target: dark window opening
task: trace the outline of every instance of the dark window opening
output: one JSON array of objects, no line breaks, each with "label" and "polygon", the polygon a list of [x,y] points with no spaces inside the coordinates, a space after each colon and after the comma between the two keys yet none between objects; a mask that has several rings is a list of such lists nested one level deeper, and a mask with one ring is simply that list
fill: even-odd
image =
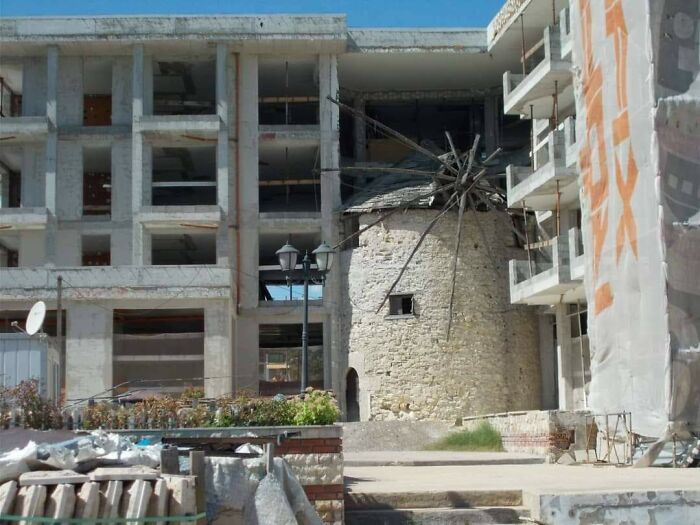
[{"label": "dark window opening", "polygon": [[110,215],[111,211],[111,152],[110,148],[84,148],[83,153],[83,215]]},{"label": "dark window opening", "polygon": [[165,309],[161,310],[114,310],[113,349],[113,384],[118,385],[115,390],[115,394],[132,392],[135,399],[147,397],[157,393],[177,393],[188,387],[202,387],[204,371],[204,318],[203,311],[198,309]]},{"label": "dark window opening", "polygon": [[83,71],[83,124],[86,126],[107,126],[111,125],[112,112],[112,62],[106,59],[89,57],[85,59]]},{"label": "dark window opening", "polygon": [[[279,393],[288,394],[298,393],[300,388],[301,364],[302,324],[261,324],[259,328],[259,387],[260,395],[271,396]],[[309,386],[319,389],[323,387],[323,373],[324,369],[323,352],[323,323],[310,323],[308,338],[308,374]]]},{"label": "dark window opening", "polygon": [[23,77],[22,66],[19,64],[3,64],[0,68],[0,117],[18,117],[22,115],[22,87]]},{"label": "dark window opening", "polygon": [[190,115],[215,114],[216,68],[215,60],[186,62],[178,61],[167,62],[156,60],[153,64],[153,115]]},{"label": "dark window opening", "polygon": [[82,266],[109,266],[111,262],[110,235],[86,235],[82,237]]},{"label": "dark window opening", "polygon": [[152,205],[156,206],[197,205],[215,205],[217,201],[216,186],[216,152],[214,146],[198,146],[196,147],[180,147],[174,148],[154,147],[152,155]]},{"label": "dark window opening", "polygon": [[259,209],[261,213],[272,212],[315,212],[320,213],[321,205],[321,198],[320,175],[316,170],[319,166],[318,156],[319,152],[318,141],[293,141],[282,143],[278,141],[265,141],[259,147]]},{"label": "dark window opening", "polygon": [[413,294],[404,294],[402,295],[393,295],[389,297],[389,315],[395,316],[404,315],[414,315],[414,298]]},{"label": "dark window opening", "polygon": [[188,233],[186,234],[162,234],[152,235],[151,243],[152,249],[152,257],[151,264],[156,265],[211,265],[216,264],[216,234]]},{"label": "dark window opening", "polygon": [[21,175],[23,152],[23,146],[6,146],[0,149],[0,208],[17,208],[21,206]]},{"label": "dark window opening", "polygon": [[319,123],[319,95],[317,61],[316,56],[307,58],[281,59],[260,58],[259,63],[259,124],[264,125],[314,125]]}]

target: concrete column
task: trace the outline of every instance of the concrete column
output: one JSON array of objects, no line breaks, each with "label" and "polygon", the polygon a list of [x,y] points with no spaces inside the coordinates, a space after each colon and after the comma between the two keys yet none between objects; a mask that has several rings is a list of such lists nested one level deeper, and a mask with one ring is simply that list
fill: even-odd
[{"label": "concrete column", "polygon": [[111,387],[113,379],[112,345],[113,329],[113,316],[112,311],[90,303],[70,302],[67,308],[66,353],[66,390],[68,399],[83,398],[94,395]]},{"label": "concrete column", "polygon": [[112,125],[130,125],[132,122],[132,92],[131,88],[132,78],[132,61],[130,57],[117,57],[114,61],[112,69]]},{"label": "concrete column", "polygon": [[81,126],[83,122],[83,58],[75,56],[63,56],[60,61],[60,68],[58,72],[57,91],[57,118],[59,126]]},{"label": "concrete column", "polygon": [[139,122],[144,113],[144,47],[141,43],[133,47],[132,70],[132,134],[131,157],[131,213],[133,222],[132,253],[132,265],[144,265],[143,257],[144,251],[143,228],[136,219],[144,203],[144,144],[143,137],[139,129]]},{"label": "concrete column", "polygon": [[58,73],[59,66],[58,47],[49,45],[47,52],[47,87],[46,110],[49,130],[46,141],[44,199],[44,205],[47,209],[49,216],[45,232],[45,262],[47,266],[55,266],[56,260],[56,242],[57,232],[56,215],[57,167],[57,122]]},{"label": "concrete column", "polygon": [[570,320],[567,314],[567,304],[558,304],[556,307],[556,322],[558,373],[559,410],[574,410],[574,390],[575,386],[573,374],[574,368],[574,360],[571,337],[571,327]]},{"label": "concrete column", "polygon": [[499,101],[499,97],[491,95],[487,95],[484,100],[484,140],[485,152],[487,155],[493,152],[498,146],[500,142],[500,123],[498,107]]},{"label": "concrete column", "polygon": [[111,201],[112,223],[113,227],[111,233],[111,266],[124,265],[131,265],[133,260],[132,251],[133,234],[132,215],[131,153],[131,139],[119,139],[113,143],[111,151],[111,170],[112,178]]},{"label": "concrete column", "polygon": [[23,60],[23,85],[22,116],[45,116],[47,108],[47,60],[40,57],[28,57]]},{"label": "concrete column", "polygon": [[557,397],[558,393],[557,380],[558,372],[556,364],[557,360],[553,329],[553,325],[554,315],[538,315],[539,327],[540,363],[542,389],[541,400],[543,409],[548,410],[555,410],[558,408]]},{"label": "concrete column", "polygon": [[45,144],[33,144],[27,143],[23,145],[21,175],[21,203],[22,207],[44,207],[45,198],[46,156]]},{"label": "concrete column", "polygon": [[[366,123],[362,118],[354,117],[354,156],[356,161],[361,162],[366,161],[366,150],[367,146],[366,127]],[[366,101],[363,96],[364,95],[357,93],[353,102],[354,102],[354,109],[364,113],[366,108]]]},{"label": "concrete column", "polygon": [[254,308],[258,306],[259,288],[258,278],[259,254],[258,223],[258,138],[258,56],[243,54],[239,56],[240,84],[239,106],[240,118],[240,136],[238,142],[240,171],[237,175],[240,194],[237,200],[240,207],[238,214],[240,221],[237,232],[240,237],[240,276],[241,288],[238,303],[241,308]]},{"label": "concrete column", "polygon": [[[236,199],[240,209],[232,211],[238,219],[236,231],[240,253],[234,255],[232,278],[235,286],[236,280],[240,280],[239,296],[235,299],[241,309],[257,308],[259,291],[258,284],[259,249],[258,224],[258,60],[256,55],[239,54],[237,71],[240,77],[236,81],[239,91],[237,95],[238,105],[235,109],[238,113],[238,173],[236,173],[239,194]],[[236,320],[235,333],[234,373],[235,377],[234,386],[237,392],[244,390],[256,393],[258,389],[259,336],[257,319],[252,317],[243,317],[239,315]]]},{"label": "concrete column", "polygon": [[219,226],[216,243],[217,264],[221,266],[229,266],[230,245],[229,240],[229,220],[230,204],[229,181],[230,166],[229,143],[229,106],[228,52],[227,44],[217,44],[216,57],[216,102],[217,114],[220,119],[216,153],[217,161],[217,201],[222,213],[222,220]]},{"label": "concrete column", "polygon": [[80,220],[82,216],[83,190],[83,158],[82,143],[68,140],[62,140],[57,143],[58,148],[57,153],[58,164],[60,168],[60,183],[57,187],[56,207],[55,211],[56,217],[60,220]]},{"label": "concrete column", "polygon": [[[338,95],[337,59],[335,55],[321,54],[319,58],[320,136],[320,165],[323,170],[339,170],[339,114],[338,107],[327,99],[328,95],[336,99]],[[339,310],[336,306],[341,298],[341,277],[338,265],[328,274],[324,291],[324,303],[332,313],[324,324],[324,388],[334,388],[340,396],[339,388],[343,383],[344,369],[341,358],[340,323]],[[338,241],[338,221],[335,213],[341,204],[340,191],[340,171],[324,171],[321,180],[321,197],[322,231],[323,240],[333,245]]]},{"label": "concrete column", "polygon": [[9,183],[10,173],[0,166],[0,208],[5,208],[9,206]]},{"label": "concrete column", "polygon": [[239,316],[236,321],[235,341],[236,345],[234,364],[235,391],[239,392],[245,391],[256,395],[258,391],[259,345],[259,328],[257,318],[253,317],[243,317]]},{"label": "concrete column", "polygon": [[36,267],[44,265],[45,261],[45,250],[46,246],[45,239],[45,232],[38,230],[28,230],[26,231],[21,231],[19,235],[18,265],[21,267]]},{"label": "concrete column", "polygon": [[214,378],[204,380],[205,397],[216,397],[231,393],[233,389],[233,342],[231,336],[232,320],[230,314],[230,307],[228,301],[210,301],[204,309],[204,376]]}]

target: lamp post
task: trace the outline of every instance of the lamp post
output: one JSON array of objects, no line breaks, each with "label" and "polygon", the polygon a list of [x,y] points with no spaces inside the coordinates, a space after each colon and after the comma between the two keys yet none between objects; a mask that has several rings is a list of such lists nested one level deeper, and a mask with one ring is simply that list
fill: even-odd
[{"label": "lamp post", "polygon": [[[308,317],[309,303],[309,282],[314,281],[311,269],[311,260],[307,250],[302,260],[302,279],[304,287],[303,304],[302,345],[300,391],[304,393],[308,385]],[[293,275],[296,270],[297,259],[300,252],[288,242],[276,252],[281,270],[286,276],[288,285],[291,286]],[[321,278],[320,284],[325,285],[325,277],[332,265],[335,251],[327,244],[323,242],[311,253],[315,256],[317,271]]]}]

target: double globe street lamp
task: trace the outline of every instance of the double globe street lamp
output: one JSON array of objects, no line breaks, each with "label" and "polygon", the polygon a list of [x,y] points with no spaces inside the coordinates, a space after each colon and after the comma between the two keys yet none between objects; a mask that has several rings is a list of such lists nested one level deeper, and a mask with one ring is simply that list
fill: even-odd
[{"label": "double globe street lamp", "polygon": [[[327,243],[323,242],[311,253],[315,256],[316,266],[316,275],[320,278],[320,282],[314,279],[311,269],[311,259],[307,250],[302,260],[301,278],[304,286],[303,305],[302,345],[301,368],[301,380],[300,389],[303,394],[308,386],[308,325],[309,297],[309,281],[325,285],[325,276],[330,271],[334,257],[334,251]],[[297,260],[300,252],[288,242],[276,252],[281,270],[285,274],[288,286],[292,285],[296,271]]]}]

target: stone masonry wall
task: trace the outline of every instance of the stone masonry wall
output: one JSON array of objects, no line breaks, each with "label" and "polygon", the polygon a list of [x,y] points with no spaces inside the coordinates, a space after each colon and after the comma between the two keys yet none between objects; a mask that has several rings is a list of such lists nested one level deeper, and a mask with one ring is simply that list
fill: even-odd
[{"label": "stone masonry wall", "polygon": [[[452,258],[457,213],[446,214],[427,237],[393,293],[414,293],[415,316],[388,318],[388,304],[377,314],[379,304],[430,220],[438,213],[434,210],[410,210],[391,217],[361,235],[358,248],[341,253],[341,270],[347,278],[343,325],[349,367],[355,368],[359,377],[360,416],[362,420],[417,419],[455,420],[464,416],[513,410],[535,409],[540,406],[540,378],[537,319],[531,309],[511,305],[509,299],[508,260],[516,256],[512,234],[507,224],[493,213],[478,213],[478,221],[490,245],[487,249],[472,211],[465,215],[458,264],[452,330],[448,341],[447,330]],[[360,217],[360,228],[375,219],[376,214],[366,214]]]}]

